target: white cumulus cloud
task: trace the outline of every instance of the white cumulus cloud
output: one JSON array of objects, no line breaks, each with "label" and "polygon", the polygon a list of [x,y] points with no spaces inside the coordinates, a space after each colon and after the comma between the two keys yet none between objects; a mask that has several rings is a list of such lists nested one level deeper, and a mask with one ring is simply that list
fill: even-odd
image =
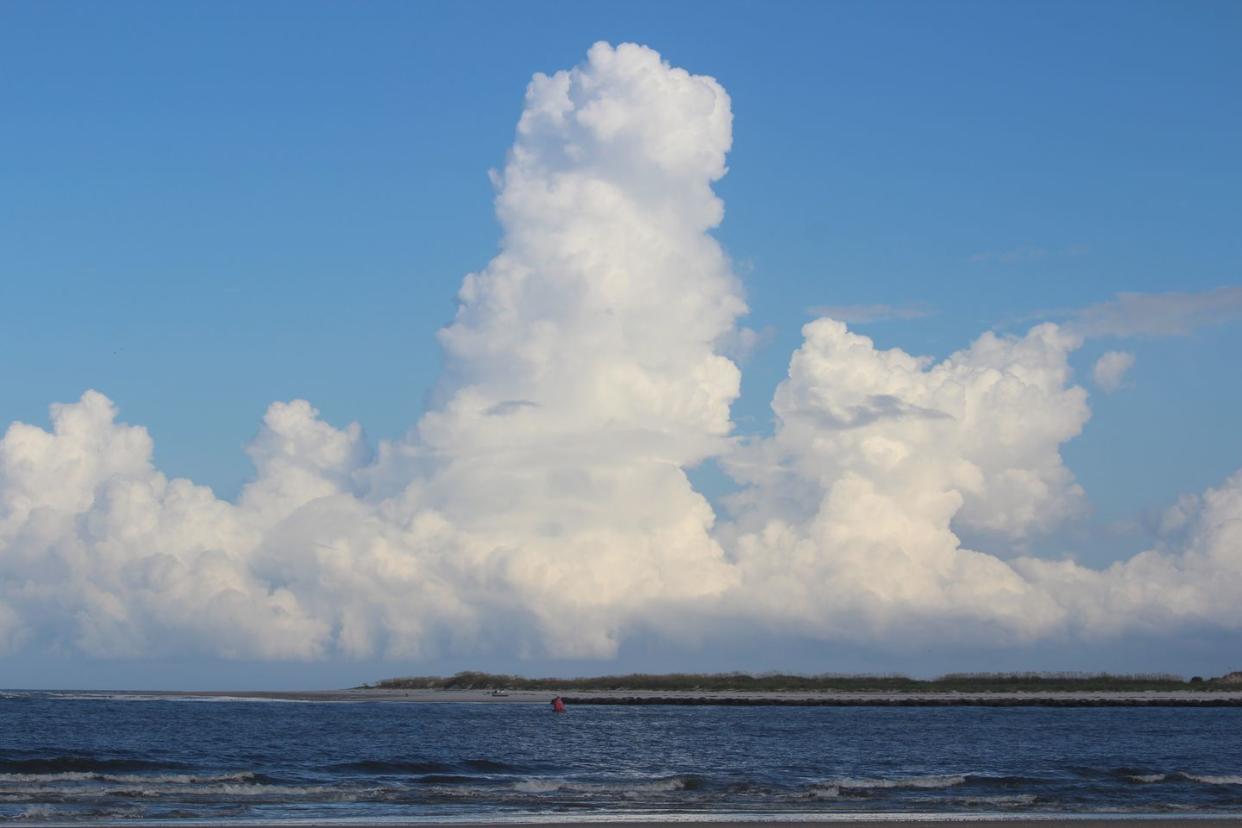
[{"label": "white cumulus cloud", "polygon": [[747,487],[734,501],[737,557],[744,585],[768,583],[779,587],[756,592],[764,611],[823,634],[880,634],[894,624],[984,618],[1024,635],[1036,635],[1058,621],[1062,612],[1054,600],[1030,585],[1002,559],[963,548],[954,530],[963,526],[996,538],[1003,548],[1080,512],[1084,495],[1060,460],[1058,445],[1078,434],[1088,416],[1084,390],[1068,384],[1067,357],[1078,341],[1052,325],[1040,325],[1019,339],[985,334],[968,348],[938,363],[897,350],[882,350],[838,321],[824,318],[804,327],[805,343],[794,356],[772,405],[779,421],[774,435],[738,451],[727,466]]},{"label": "white cumulus cloud", "polygon": [[1185,497],[1171,509],[1164,522],[1165,533],[1157,546],[1102,570],[1093,570],[1068,561],[1052,561],[1030,558],[1019,560],[1014,565],[1032,581],[1058,597],[1072,626],[1087,635],[1096,637],[1134,631],[1157,632],[1183,626],[1242,629],[1242,472],[1237,472],[1218,487],[1209,489],[1200,496]]},{"label": "white cumulus cloud", "polygon": [[[14,422],[0,440],[0,648],[124,658],[200,652],[237,659],[416,658],[502,651],[552,657],[609,657],[633,631],[687,638],[721,620],[819,637],[882,640],[893,634],[1029,640],[1052,635],[1110,635],[1163,623],[1242,628],[1242,477],[1180,502],[1158,547],[1102,571],[1028,556],[1030,541],[1085,512],[1086,498],[1059,454],[1090,417],[1084,389],[1074,384],[1067,359],[1088,332],[1115,331],[1134,301],[1010,337],[987,333],[941,362],[882,347],[831,318],[811,322],[772,403],[778,426],[771,436],[740,442],[729,419],[741,374],[730,358],[755,336],[737,325],[746,308],[741,286],[712,232],[724,214],[712,185],[725,174],[733,127],[728,95],[713,79],[674,68],[645,46],[598,44],[576,68],[531,80],[511,153],[495,180],[502,237],[496,258],[462,281],[457,316],[439,335],[446,366],[431,408],[403,439],[369,447],[358,424],[334,427],[305,400],[273,403],[248,451],[256,473],[234,502],[154,469],[148,432],[120,421],[114,404],[97,391],[52,407],[50,428]],[[691,484],[685,470],[714,458],[743,484],[724,520]],[[1095,372],[1101,388],[1122,380],[1129,363]],[[870,307],[835,314],[858,319],[908,311]]]},{"label": "white cumulus cloud", "polygon": [[54,410],[52,432],[16,423],[3,442],[3,586],[0,641],[26,631],[43,645],[106,655],[155,653],[186,646],[233,656],[309,658],[330,654],[409,657],[495,645],[533,653],[598,656],[614,653],[625,623],[657,607],[709,600],[734,584],[735,574],[713,536],[714,510],[691,486],[683,469],[730,447],[730,405],[739,392],[740,370],[719,351],[739,339],[736,320],[747,308],[724,251],[708,233],[724,215],[711,184],[723,175],[731,137],[730,100],[716,81],[671,67],[649,48],[598,43],[578,68],[533,78],[507,164],[496,177],[502,249],[486,268],[464,279],[457,318],[439,334],[447,364],[438,399],[406,440],[369,450],[357,425],[334,429],[305,401],[273,404],[249,452],[257,475],[232,504],[185,480],[168,481],[150,466],[151,444],[145,430],[116,423],[113,405],[96,392]]},{"label": "white cumulus cloud", "polygon": [[0,602],[15,640],[53,651],[69,648],[103,656],[159,655],[190,648],[234,656],[311,658],[323,654],[327,630],[322,622],[306,614],[293,593],[264,582],[252,571],[250,554],[262,538],[264,517],[215,498],[209,490],[185,480],[169,480],[151,466],[152,442],[144,429],[116,423],[113,404],[97,392],[88,392],[75,404],[53,406],[51,431],[15,422],[0,441]]}]

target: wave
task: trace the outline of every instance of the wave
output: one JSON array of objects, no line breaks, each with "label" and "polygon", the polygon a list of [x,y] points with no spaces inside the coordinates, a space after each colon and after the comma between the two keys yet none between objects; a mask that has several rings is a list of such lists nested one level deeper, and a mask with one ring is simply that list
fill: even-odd
[{"label": "wave", "polygon": [[394,760],[359,760],[327,765],[323,769],[338,772],[401,775],[410,775],[444,773],[451,772],[457,768],[449,763],[430,761]]},{"label": "wave", "polygon": [[111,808],[92,810],[84,812],[76,810],[67,812],[43,805],[33,805],[26,808],[9,818],[19,821],[35,821],[40,823],[56,821],[79,821],[84,818],[103,819],[124,819],[139,818],[143,816],[142,809],[129,807],[123,808]]},{"label": "wave", "polygon": [[510,772],[524,770],[521,767],[483,758],[466,759],[461,765],[474,770],[497,772]]},{"label": "wave", "polygon": [[1143,774],[1127,774],[1126,778],[1131,781],[1142,784],[1152,784],[1162,782],[1168,779],[1170,775],[1163,773],[1153,773]]},{"label": "wave", "polygon": [[482,781],[480,777],[474,776],[467,776],[455,774],[428,774],[426,775],[413,777],[412,781],[419,784],[438,785],[446,785],[476,783]]},{"label": "wave", "polygon": [[350,801],[382,799],[405,793],[401,790],[381,786],[293,785],[219,783],[176,787],[142,784],[87,786],[52,788],[44,786],[15,787],[0,791],[0,801],[17,803],[34,800],[41,802],[90,800],[103,798],[134,799],[178,799],[189,797],[199,800],[212,798],[280,801]]},{"label": "wave", "polygon": [[1130,781],[1141,784],[1154,784],[1163,782],[1186,781],[1212,785],[1242,785],[1242,774],[1226,774],[1222,775],[1204,774],[1197,774],[1179,771],[1168,773],[1141,773],[1127,774],[1126,778]]},{"label": "wave", "polygon": [[850,777],[828,780],[819,784],[823,786],[834,786],[844,791],[855,790],[906,788],[927,789],[948,788],[963,784],[968,780],[965,775],[927,775],[921,776],[886,778],[854,778]]},{"label": "wave", "polygon": [[481,757],[454,762],[399,759],[364,759],[328,765],[323,769],[338,772],[389,775],[451,774],[457,772],[516,773],[529,769]]},{"label": "wave", "polygon": [[96,779],[101,775],[88,772],[64,772],[62,773],[41,774],[21,773],[0,773],[0,789],[7,783],[38,782],[49,783],[82,781],[91,781]]},{"label": "wave", "polygon": [[1005,788],[1021,787],[1048,783],[1048,777],[1033,777],[1014,775],[975,773],[969,773],[965,775],[968,784],[975,785]]},{"label": "wave", "polygon": [[1179,775],[1191,781],[1214,785],[1242,785],[1242,775],[1204,775],[1185,773]]},{"label": "wave", "polygon": [[0,759],[0,773],[19,773],[35,775],[56,774],[68,772],[105,772],[181,769],[190,767],[182,763],[120,758],[104,758],[87,755],[63,755],[22,759]]},{"label": "wave", "polygon": [[46,820],[59,815],[56,810],[48,806],[40,805],[27,807],[18,814],[16,818],[21,819]]},{"label": "wave", "polygon": [[188,785],[233,782],[262,782],[271,781],[270,777],[252,772],[242,772],[208,775],[186,774],[115,774],[80,772],[64,772],[49,774],[12,773],[0,773],[0,791],[8,783],[25,783],[102,782],[175,785]]},{"label": "wave", "polygon": [[1016,795],[994,796],[977,796],[961,797],[953,800],[958,803],[969,806],[1014,807],[1023,807],[1031,805],[1037,801],[1037,797],[1032,794],[1018,794]]},{"label": "wave", "polygon": [[594,782],[556,778],[527,778],[513,784],[512,789],[518,792],[532,794],[562,793],[577,794],[606,794],[635,795],[700,789],[703,783],[700,777],[689,775],[683,775],[656,779],[615,782]]}]

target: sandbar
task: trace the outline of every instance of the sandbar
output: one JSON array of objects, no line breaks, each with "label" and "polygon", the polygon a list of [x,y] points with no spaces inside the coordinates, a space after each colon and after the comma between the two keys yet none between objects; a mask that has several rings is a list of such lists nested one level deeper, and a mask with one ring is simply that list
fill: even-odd
[{"label": "sandbar", "polygon": [[600,705],[839,706],[1153,707],[1242,707],[1242,690],[1218,691],[1070,691],[968,692],[944,691],[918,692],[873,691],[748,691],[574,690],[513,690],[498,696],[490,690],[355,688],[335,690],[281,691],[218,690],[190,691],[79,691],[49,694],[76,698],[240,700],[306,702],[389,702],[547,705],[558,694],[571,705]]}]

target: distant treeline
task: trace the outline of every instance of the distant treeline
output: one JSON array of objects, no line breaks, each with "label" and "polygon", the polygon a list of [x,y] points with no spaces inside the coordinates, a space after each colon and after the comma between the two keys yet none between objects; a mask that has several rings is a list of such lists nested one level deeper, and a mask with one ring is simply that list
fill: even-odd
[{"label": "distant treeline", "polygon": [[732,691],[777,692],[781,691],[994,692],[1017,691],[1118,691],[1219,689],[1242,682],[1242,672],[1207,680],[1197,676],[1190,679],[1168,673],[1122,674],[1063,672],[991,673],[952,673],[933,679],[917,679],[899,675],[854,675],[832,674],[806,675],[778,673],[656,674],[635,674],[572,678],[531,678],[520,676],[467,671],[448,677],[406,677],[385,679],[364,688],[394,689],[612,691]]}]

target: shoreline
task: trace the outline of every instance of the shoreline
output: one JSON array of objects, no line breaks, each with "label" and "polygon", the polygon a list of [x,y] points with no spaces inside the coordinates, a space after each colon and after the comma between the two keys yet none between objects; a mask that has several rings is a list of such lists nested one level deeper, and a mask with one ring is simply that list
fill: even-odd
[{"label": "shoreline", "polygon": [[277,691],[210,690],[194,691],[9,691],[69,699],[337,702],[365,702],[547,705],[558,694],[570,706],[630,706],[665,705],[675,706],[932,707],[963,706],[1014,707],[1184,707],[1205,708],[1242,707],[1242,691],[1107,691],[1085,692],[1063,691],[968,692],[818,691],[693,691],[587,690],[543,691],[515,690],[504,696],[493,696],[490,690],[449,690],[356,688],[339,690]]},{"label": "shoreline", "polygon": [[[807,819],[794,819],[787,815],[774,817],[716,814],[666,816],[656,819],[626,819],[611,815],[598,821],[576,817],[572,822],[547,819],[500,818],[490,821],[473,818],[461,821],[377,820],[281,820],[266,822],[239,822],[202,820],[168,821],[139,820],[125,823],[143,828],[280,828],[407,828],[493,828],[497,826],[554,826],[558,828],[630,828],[639,824],[651,828],[673,828],[689,825],[699,828],[735,828],[742,825],[761,825],[782,828],[829,828],[842,825],[865,825],[881,828],[934,824],[966,824],[976,828],[1045,828],[1052,824],[1066,823],[1081,828],[1236,828],[1242,824],[1242,815],[1179,815],[1175,816],[1086,814],[1016,814],[1012,816],[926,813],[896,814],[809,814]],[[39,828],[59,828],[77,823],[23,822]]]}]

